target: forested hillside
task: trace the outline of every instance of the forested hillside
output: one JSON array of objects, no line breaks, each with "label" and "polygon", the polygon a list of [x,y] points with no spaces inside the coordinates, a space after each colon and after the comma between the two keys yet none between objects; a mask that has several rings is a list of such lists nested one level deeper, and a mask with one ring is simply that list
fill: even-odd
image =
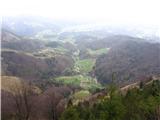
[{"label": "forested hillside", "polygon": [[76,22],[59,21],[39,17],[35,18],[22,16],[23,17],[6,17],[2,24],[1,37],[1,93],[1,101],[2,105],[1,112],[2,120],[159,120],[160,118],[160,41],[159,37],[153,35],[148,38],[143,33],[145,29],[136,31],[140,26],[131,28],[123,27],[117,27],[109,25],[104,26],[92,25],[82,25]]},{"label": "forested hillside", "polygon": [[153,43],[149,43],[142,41],[130,41],[123,42],[123,44],[118,45],[113,48],[110,49],[108,53],[104,55],[99,57],[96,62],[95,73],[97,76],[98,80],[102,83],[107,83],[111,82],[113,75],[118,83],[125,82],[130,82],[138,80],[141,80],[146,77],[146,78],[155,75],[159,75],[160,73],[160,61],[159,57],[160,53],[160,45],[158,44]]},{"label": "forested hillside", "polygon": [[63,113],[60,119],[61,120],[83,120],[81,119],[88,120],[156,120],[160,119],[160,80],[156,80],[151,83],[152,84],[144,85],[140,84],[140,88],[135,88],[128,90],[126,94],[123,94],[123,91],[119,91],[121,90],[116,87],[116,85],[112,84],[107,88],[108,91],[106,95],[102,97],[97,98],[97,103],[96,101],[93,105],[88,101],[79,104],[75,106],[73,105],[72,101],[69,102],[67,108]]}]

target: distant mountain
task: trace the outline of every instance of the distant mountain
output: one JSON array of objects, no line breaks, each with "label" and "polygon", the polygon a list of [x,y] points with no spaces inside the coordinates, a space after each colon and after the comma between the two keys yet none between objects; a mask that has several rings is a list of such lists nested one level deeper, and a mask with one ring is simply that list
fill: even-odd
[{"label": "distant mountain", "polygon": [[140,40],[136,38],[132,38],[126,37],[127,38],[125,41],[123,36],[123,41],[121,41],[121,37],[119,36],[119,45],[114,39],[113,43],[116,43],[111,48],[106,55],[103,55],[98,58],[96,62],[95,71],[95,73],[99,82],[104,83],[110,83],[113,79],[117,82],[115,83],[131,82],[136,80],[140,80],[144,77],[148,77],[156,75],[160,75],[160,44],[156,43],[151,43],[143,41]]},{"label": "distant mountain", "polygon": [[[66,27],[60,31],[62,32],[60,33],[72,33],[90,35],[94,36],[105,37],[109,35],[126,35],[141,38],[149,39],[160,38],[160,28],[157,26],[150,26],[132,25],[117,25],[101,24],[82,24],[84,25],[79,25]],[[160,43],[160,40],[159,41]]]},{"label": "distant mountain", "polygon": [[69,21],[61,20],[57,20],[52,18],[48,18],[37,16],[15,16],[13,17],[4,17],[2,23],[2,28],[14,32],[18,35],[23,36],[38,37],[44,34],[46,35],[53,36],[57,35],[59,38],[59,36],[74,35],[90,35],[94,37],[97,37],[104,38],[110,35],[118,35],[120,34],[125,35],[142,38],[149,39],[149,40],[152,39],[157,38],[156,41],[160,42],[160,30],[158,26],[154,26],[128,25],[112,25],[105,23],[106,24],[94,23],[84,23]]},{"label": "distant mountain", "polygon": [[1,41],[1,45],[2,49],[9,49],[21,51],[28,52],[36,51],[40,49],[44,48],[44,44],[43,42],[39,40],[33,39],[24,38],[19,36],[14,33],[4,29],[2,29],[1,34],[2,37]]},{"label": "distant mountain", "polygon": [[2,28],[6,29],[10,31],[14,32],[18,35],[23,36],[33,36],[37,34],[39,32],[41,32],[45,30],[50,30],[55,33],[59,32],[63,26],[64,27],[66,25],[65,23],[57,21],[56,20],[42,17],[34,16],[15,16],[13,17],[3,17],[2,26]]}]

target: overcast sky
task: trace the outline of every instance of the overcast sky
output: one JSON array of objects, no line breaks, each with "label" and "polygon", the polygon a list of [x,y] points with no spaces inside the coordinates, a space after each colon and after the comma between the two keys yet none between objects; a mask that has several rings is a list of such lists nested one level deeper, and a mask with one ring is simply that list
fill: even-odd
[{"label": "overcast sky", "polygon": [[70,20],[89,21],[102,22],[113,23],[119,23],[140,24],[147,24],[156,25],[160,26],[160,0],[1,0],[0,7],[0,14],[3,15],[10,15],[8,16],[15,15],[25,14],[34,15],[39,15],[47,17],[51,17],[57,19],[66,19]]}]

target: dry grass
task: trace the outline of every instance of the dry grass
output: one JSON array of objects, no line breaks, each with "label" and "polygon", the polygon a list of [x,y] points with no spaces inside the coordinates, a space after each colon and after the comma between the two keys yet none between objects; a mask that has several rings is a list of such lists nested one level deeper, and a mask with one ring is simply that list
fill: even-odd
[{"label": "dry grass", "polygon": [[[1,89],[6,91],[9,92],[14,93],[12,94],[20,92],[20,90],[24,89],[23,88],[28,86],[28,84],[24,82],[23,81],[22,79],[17,77],[11,76],[1,76]],[[37,86],[33,86],[32,84],[31,88],[34,92],[39,94],[40,93],[41,93],[40,87],[39,89]]]}]

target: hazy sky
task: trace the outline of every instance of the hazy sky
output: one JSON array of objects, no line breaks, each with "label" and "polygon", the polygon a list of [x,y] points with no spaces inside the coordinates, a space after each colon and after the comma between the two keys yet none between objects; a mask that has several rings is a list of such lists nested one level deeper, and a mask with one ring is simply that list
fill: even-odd
[{"label": "hazy sky", "polygon": [[160,25],[160,0],[1,0],[0,5],[0,14],[3,15],[15,15],[24,14],[39,15],[47,17],[50,17],[58,19],[67,19],[71,20],[88,21],[104,22],[115,23],[119,23],[140,24],[147,24]]}]

